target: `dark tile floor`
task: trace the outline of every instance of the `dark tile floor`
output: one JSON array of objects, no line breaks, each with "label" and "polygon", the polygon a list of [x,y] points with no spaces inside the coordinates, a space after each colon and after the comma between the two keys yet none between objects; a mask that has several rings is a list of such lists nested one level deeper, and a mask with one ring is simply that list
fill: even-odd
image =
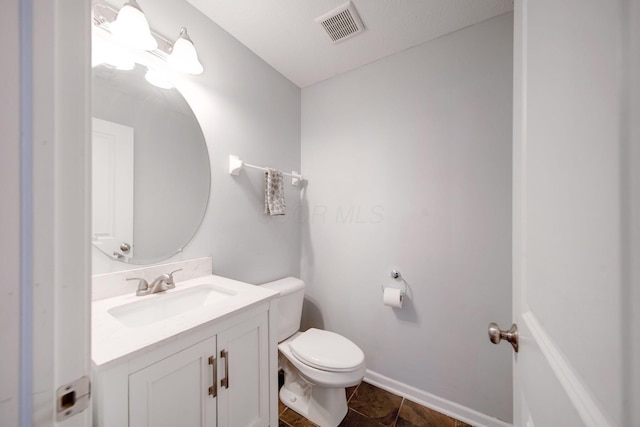
[{"label": "dark tile floor", "polygon": [[[339,427],[472,427],[467,424],[381,389],[363,381],[360,385],[346,389],[349,412]],[[280,420],[279,427],[315,427],[316,425],[279,402],[279,416]]]}]

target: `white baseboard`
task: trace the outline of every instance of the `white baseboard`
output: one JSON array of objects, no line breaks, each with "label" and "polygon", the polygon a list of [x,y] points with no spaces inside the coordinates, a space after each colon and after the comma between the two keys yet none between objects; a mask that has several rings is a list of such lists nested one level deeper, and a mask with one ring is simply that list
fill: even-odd
[{"label": "white baseboard", "polygon": [[512,424],[491,417],[461,405],[426,392],[384,376],[373,371],[367,370],[364,379],[364,381],[390,392],[399,395],[419,404],[469,424],[475,427],[512,427]]}]

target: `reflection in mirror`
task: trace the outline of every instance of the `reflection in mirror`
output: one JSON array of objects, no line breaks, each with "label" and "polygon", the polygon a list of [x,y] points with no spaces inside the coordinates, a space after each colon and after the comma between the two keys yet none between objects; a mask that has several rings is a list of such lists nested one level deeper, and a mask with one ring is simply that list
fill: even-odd
[{"label": "reflection in mirror", "polygon": [[147,264],[162,261],[178,253],[193,238],[204,216],[210,192],[210,173],[209,156],[202,131],[192,110],[177,89],[156,87],[145,79],[147,68],[137,64],[133,70],[123,71],[104,64],[93,67],[93,136],[92,140],[93,160],[92,190],[93,206],[93,244],[109,257],[134,264]]}]

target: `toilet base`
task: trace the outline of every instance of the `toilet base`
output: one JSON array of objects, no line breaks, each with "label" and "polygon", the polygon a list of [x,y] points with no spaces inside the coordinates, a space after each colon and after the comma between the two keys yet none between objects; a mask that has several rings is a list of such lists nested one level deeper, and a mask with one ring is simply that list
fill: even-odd
[{"label": "toilet base", "polygon": [[348,409],[347,404],[345,388],[327,388],[310,385],[293,370],[285,368],[285,383],[280,390],[279,397],[283,404],[321,427],[337,427],[347,414]]}]

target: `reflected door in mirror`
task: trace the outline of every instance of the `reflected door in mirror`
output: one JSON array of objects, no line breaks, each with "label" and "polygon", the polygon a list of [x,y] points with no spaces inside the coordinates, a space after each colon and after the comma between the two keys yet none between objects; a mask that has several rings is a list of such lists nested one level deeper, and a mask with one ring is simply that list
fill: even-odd
[{"label": "reflected door in mirror", "polygon": [[93,118],[92,151],[92,235],[93,243],[107,254],[112,254],[117,258],[123,257],[127,259],[133,256],[133,220],[134,166],[134,129],[130,127],[100,119]]}]

